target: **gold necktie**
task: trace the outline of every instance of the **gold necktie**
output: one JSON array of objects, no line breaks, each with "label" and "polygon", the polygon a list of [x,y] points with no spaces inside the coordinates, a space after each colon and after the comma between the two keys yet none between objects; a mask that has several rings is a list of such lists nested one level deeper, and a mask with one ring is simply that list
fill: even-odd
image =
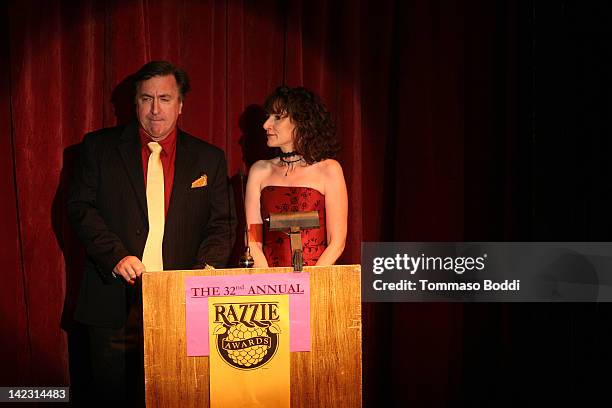
[{"label": "gold necktie", "polygon": [[146,194],[147,202],[149,226],[149,230],[143,254],[142,261],[147,271],[159,271],[163,270],[163,265],[162,248],[164,231],[165,217],[164,180],[163,169],[160,156],[162,149],[161,145],[155,142],[151,142],[147,144],[151,152],[148,162]]}]

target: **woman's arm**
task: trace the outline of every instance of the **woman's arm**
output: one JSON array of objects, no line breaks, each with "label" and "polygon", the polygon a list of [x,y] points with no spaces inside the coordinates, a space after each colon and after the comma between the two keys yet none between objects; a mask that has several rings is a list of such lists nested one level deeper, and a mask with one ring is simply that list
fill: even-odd
[{"label": "woman's arm", "polygon": [[261,217],[260,206],[261,182],[265,173],[266,164],[263,160],[254,163],[249,172],[246,189],[245,198],[245,208],[246,220],[248,231],[250,250],[254,260],[254,267],[261,268],[269,267],[262,248],[263,238],[263,222]]},{"label": "woman's arm", "polygon": [[348,200],[346,184],[340,164],[334,160],[328,160],[324,169],[325,189],[326,226],[328,246],[319,259],[316,265],[320,266],[331,265],[335,263],[342,253],[345,246],[347,231]]}]

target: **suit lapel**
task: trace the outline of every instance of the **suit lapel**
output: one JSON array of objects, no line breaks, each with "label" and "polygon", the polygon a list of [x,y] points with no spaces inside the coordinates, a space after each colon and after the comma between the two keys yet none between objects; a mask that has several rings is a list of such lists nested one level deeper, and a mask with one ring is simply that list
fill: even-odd
[{"label": "suit lapel", "polygon": [[172,191],[167,216],[167,224],[174,217],[174,212],[178,209],[183,208],[182,204],[187,198],[187,194],[193,180],[194,175],[192,170],[197,161],[197,157],[196,153],[190,150],[185,135],[179,130],[177,134],[177,138],[175,164],[175,171]]},{"label": "suit lapel", "polygon": [[146,193],[144,181],[144,175],[142,166],[141,147],[139,140],[136,123],[132,123],[126,126],[122,134],[122,140],[118,147],[121,156],[127,171],[131,183],[133,187],[139,203],[144,215],[144,219],[147,219],[147,214]]}]

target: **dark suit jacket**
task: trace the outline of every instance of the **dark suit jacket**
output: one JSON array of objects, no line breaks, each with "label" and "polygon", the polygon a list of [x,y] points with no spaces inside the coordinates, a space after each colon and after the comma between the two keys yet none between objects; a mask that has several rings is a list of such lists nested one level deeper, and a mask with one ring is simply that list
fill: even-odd
[{"label": "dark suit jacket", "polygon": [[[87,134],[82,144],[80,159],[69,194],[68,211],[70,219],[86,249],[87,259],[75,316],[78,321],[97,326],[118,328],[124,324],[131,303],[135,295],[135,289],[125,283],[123,279],[112,277],[112,269],[124,257],[130,255],[142,258],[148,232],[146,195],[137,122],[125,126],[106,129]],[[200,269],[207,263],[217,268],[225,267],[233,244],[235,215],[230,203],[226,164],[223,151],[179,130],[177,134],[174,182],[164,230],[163,257],[165,270]],[[207,176],[207,186],[199,188],[191,188],[192,182],[203,175]]]}]

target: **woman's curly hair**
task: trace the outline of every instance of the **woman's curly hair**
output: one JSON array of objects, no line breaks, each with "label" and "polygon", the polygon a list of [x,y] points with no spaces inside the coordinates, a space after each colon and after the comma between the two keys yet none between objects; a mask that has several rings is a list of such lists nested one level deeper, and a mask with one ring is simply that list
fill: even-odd
[{"label": "woman's curly hair", "polygon": [[270,114],[288,115],[295,127],[294,132],[294,148],[297,153],[301,154],[305,161],[310,164],[330,158],[334,158],[340,147],[335,135],[336,129],[329,112],[318,96],[304,87],[291,88],[286,86],[280,86],[273,93],[267,97],[264,103],[264,109]]}]

